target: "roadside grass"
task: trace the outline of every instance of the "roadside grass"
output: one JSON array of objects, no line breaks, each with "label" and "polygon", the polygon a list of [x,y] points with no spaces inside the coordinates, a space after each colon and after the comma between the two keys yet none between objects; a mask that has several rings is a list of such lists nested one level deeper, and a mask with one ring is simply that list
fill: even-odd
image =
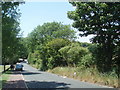
[{"label": "roadside grass", "polygon": [[[1,90],[4,85],[9,78],[11,71],[7,70],[9,71],[4,72],[6,73],[1,73],[0,76],[0,90]],[[4,71],[3,70],[3,66],[0,66],[0,72]],[[7,65],[6,68],[9,68],[9,65]]]},{"label": "roadside grass", "polygon": [[[0,71],[1,73],[4,69],[4,66],[2,65],[0,65]],[[6,68],[7,70],[10,66],[11,65],[6,65]]]},{"label": "roadside grass", "polygon": [[93,83],[97,83],[96,84],[108,86],[116,88],[118,87],[118,79],[117,75],[113,73],[114,74],[108,73],[110,74],[106,73],[100,73],[97,69],[93,68],[89,68],[83,69],[79,67],[57,67],[51,70],[46,71],[49,72],[60,75],[65,76],[71,78],[73,78],[81,81]]},{"label": "roadside grass", "polygon": [[3,70],[3,66],[1,64],[0,66],[0,72],[4,71]]},{"label": "roadside grass", "polygon": [[6,72],[2,74],[2,82],[0,82],[2,84],[2,88],[6,82],[9,78],[11,71],[6,71]]},{"label": "roadside grass", "polygon": [[[53,73],[56,74],[70,78],[76,79],[84,82],[96,83],[97,84],[111,87],[118,88],[118,82],[119,84],[118,79],[117,73],[116,75],[114,72],[108,73],[101,73],[95,68],[88,68],[74,67],[55,67],[57,68],[47,70],[47,72]],[[34,64],[29,64],[33,67],[39,69],[38,65]]]}]

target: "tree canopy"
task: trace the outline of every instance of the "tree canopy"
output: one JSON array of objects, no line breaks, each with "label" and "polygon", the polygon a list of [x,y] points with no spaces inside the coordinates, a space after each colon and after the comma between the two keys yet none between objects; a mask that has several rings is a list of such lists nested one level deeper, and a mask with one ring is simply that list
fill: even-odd
[{"label": "tree canopy", "polygon": [[74,40],[76,38],[75,33],[76,32],[72,29],[71,29],[70,25],[64,25],[61,23],[56,22],[52,22],[50,23],[44,23],[42,26],[38,25],[28,36],[29,45],[28,46],[30,49],[30,51],[34,51],[32,50],[35,49],[38,45],[43,44],[44,44],[49,41],[56,38],[61,38],[65,39]]},{"label": "tree canopy", "polygon": [[2,12],[1,10],[2,14],[2,62],[4,65],[7,64],[11,64],[15,63],[18,59],[19,57],[18,53],[19,49],[19,38],[20,40],[19,31],[20,31],[19,22],[20,13],[18,9],[18,7],[21,3],[22,5],[22,2],[14,2],[10,1],[12,2],[4,2],[0,3],[2,4]]},{"label": "tree canopy", "polygon": [[[98,43],[99,46],[98,51],[98,57],[100,57],[100,60],[99,58],[98,62],[100,66],[100,63],[102,68],[103,66],[104,70],[110,70],[110,68],[113,62],[114,64],[113,57],[114,59],[114,54],[117,53],[115,49],[117,48],[115,47],[119,47],[120,39],[120,27],[119,29],[120,23],[120,3],[118,2],[108,2],[104,3],[98,2],[100,3],[92,2],[87,3],[83,2],[70,2],[72,5],[76,7],[75,11],[69,11],[68,13],[68,17],[73,20],[74,20],[73,27],[77,28],[81,33],[80,32],[80,36],[87,36],[91,34],[96,35],[92,38],[92,42],[94,43]],[[109,63],[111,64],[108,64]],[[107,64],[109,65],[106,65]]]},{"label": "tree canopy", "polygon": [[64,61],[58,50],[63,47],[69,44],[71,42],[69,41],[74,41],[76,37],[75,32],[71,27],[70,25],[63,25],[62,23],[56,22],[52,22],[48,23],[44,23],[41,27],[40,25],[35,28],[28,36],[27,39],[27,43],[29,50],[28,61],[30,64],[34,64],[39,68],[42,70],[46,70],[50,68],[54,68],[54,67],[63,65],[64,67],[67,64],[66,61]]}]

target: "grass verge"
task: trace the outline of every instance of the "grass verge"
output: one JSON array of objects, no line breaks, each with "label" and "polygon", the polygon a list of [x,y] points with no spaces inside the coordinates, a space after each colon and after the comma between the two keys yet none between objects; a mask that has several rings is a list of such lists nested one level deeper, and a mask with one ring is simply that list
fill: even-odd
[{"label": "grass verge", "polygon": [[[0,75],[0,90],[1,90],[5,83],[9,78],[11,71],[7,71],[1,74]],[[0,70],[3,71],[3,66],[2,67],[1,65]],[[9,68],[9,64],[8,66],[5,67],[8,68]]]},{"label": "grass verge", "polygon": [[93,68],[91,68],[83,69],[79,67],[78,68],[70,67],[57,67],[51,70],[48,70],[48,72],[49,72],[60,75],[75,79],[86,82],[95,83],[101,85],[109,86],[112,87],[117,88],[118,86],[118,78],[116,74],[114,73],[100,73],[97,69]]},{"label": "grass verge", "polygon": [[9,78],[11,71],[6,71],[6,72],[2,74],[2,85],[3,87],[5,83]]},{"label": "grass verge", "polygon": [[4,71],[3,70],[3,66],[1,64],[0,66],[0,72]]}]

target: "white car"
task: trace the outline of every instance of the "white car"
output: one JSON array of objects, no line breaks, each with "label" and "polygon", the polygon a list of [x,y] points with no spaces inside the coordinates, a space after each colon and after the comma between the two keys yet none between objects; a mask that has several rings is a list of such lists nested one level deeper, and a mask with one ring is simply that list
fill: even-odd
[{"label": "white car", "polygon": [[26,63],[28,64],[28,63],[27,59],[24,60],[25,62]]},{"label": "white car", "polygon": [[23,65],[21,63],[17,63],[15,67],[15,70],[21,70],[22,72],[23,68]]}]

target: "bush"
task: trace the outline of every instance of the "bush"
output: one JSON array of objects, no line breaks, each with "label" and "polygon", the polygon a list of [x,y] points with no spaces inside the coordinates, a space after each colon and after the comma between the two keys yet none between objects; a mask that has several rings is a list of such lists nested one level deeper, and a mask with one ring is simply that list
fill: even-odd
[{"label": "bush", "polygon": [[28,63],[31,64],[32,62],[32,53],[29,53],[28,58]]},{"label": "bush", "polygon": [[81,62],[79,62],[79,65],[82,67],[88,68],[89,67],[93,65],[94,65],[94,61],[92,59],[92,54],[91,53],[86,55],[81,58]]},{"label": "bush", "polygon": [[40,69],[42,65],[40,64],[42,64],[42,60],[41,60],[39,51],[37,49],[34,53],[30,53],[28,56],[28,63],[33,65],[37,68]]},{"label": "bush", "polygon": [[57,38],[59,39],[54,39],[46,44],[47,52],[46,54],[48,55],[47,59],[48,61],[48,65],[47,63],[48,68],[52,68],[58,66],[62,66],[60,65],[64,64],[64,62],[60,54],[60,52],[58,52],[59,49],[69,44],[71,42],[65,39]]},{"label": "bush", "polygon": [[62,57],[61,58],[60,52],[58,52],[59,49],[69,44],[70,42],[71,41],[64,39],[59,39],[61,38],[57,39],[52,39],[54,40],[47,42],[46,45],[45,43],[43,47],[43,45],[37,48],[39,50],[35,50],[34,53],[33,53],[29,55],[29,59],[30,63],[38,65],[38,62],[40,64],[39,68],[41,69],[39,70],[44,70],[51,69],[57,66],[61,66],[66,64],[65,63]]},{"label": "bush", "polygon": [[81,58],[85,55],[89,53],[89,50],[86,48],[82,47],[77,43],[72,43],[72,44],[64,47],[59,50],[59,51],[63,57],[64,59],[64,61],[65,59],[68,65],[73,65],[71,66],[75,65],[79,65],[78,64],[81,60]]}]

